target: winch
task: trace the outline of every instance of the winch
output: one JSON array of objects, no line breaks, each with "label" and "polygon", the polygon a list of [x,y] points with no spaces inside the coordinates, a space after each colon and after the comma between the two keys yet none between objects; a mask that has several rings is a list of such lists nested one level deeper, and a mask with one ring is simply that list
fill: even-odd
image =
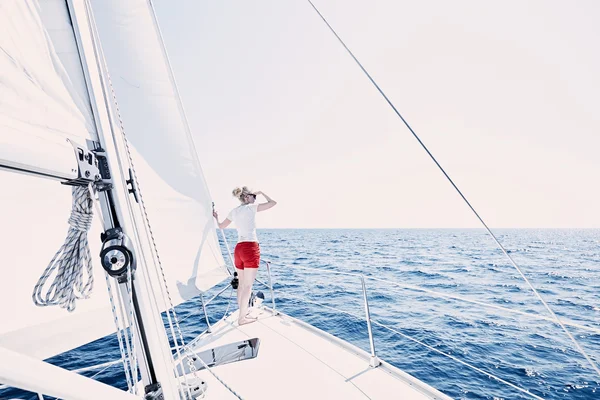
[{"label": "winch", "polygon": [[100,236],[103,242],[102,249],[100,253],[101,261],[103,267],[110,276],[117,277],[121,277],[125,275],[130,265],[133,271],[136,266],[130,239],[126,236],[120,228],[114,228],[108,230]]}]

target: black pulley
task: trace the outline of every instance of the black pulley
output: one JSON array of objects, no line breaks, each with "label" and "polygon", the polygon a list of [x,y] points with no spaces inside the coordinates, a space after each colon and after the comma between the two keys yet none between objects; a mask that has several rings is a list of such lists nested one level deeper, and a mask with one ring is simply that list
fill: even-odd
[{"label": "black pulley", "polygon": [[116,277],[123,276],[129,267],[135,270],[135,261],[131,247],[131,243],[128,237],[124,234],[120,228],[116,228],[106,231],[102,236],[103,242],[102,249],[100,253],[101,261],[103,267],[109,275]]},{"label": "black pulley", "polygon": [[231,285],[233,289],[237,289],[239,285],[239,281],[237,272],[234,272],[233,276],[234,276],[231,282]]}]

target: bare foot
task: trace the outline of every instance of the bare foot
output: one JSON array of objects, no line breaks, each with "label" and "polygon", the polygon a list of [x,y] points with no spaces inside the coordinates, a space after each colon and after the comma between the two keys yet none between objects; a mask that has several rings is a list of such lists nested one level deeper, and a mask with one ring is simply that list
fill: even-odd
[{"label": "bare foot", "polygon": [[254,319],[254,320],[258,319],[258,317],[250,314],[252,314],[251,310],[250,312],[249,310],[246,314],[245,318],[250,319]]},{"label": "bare foot", "polygon": [[238,320],[238,324],[241,326],[242,325],[249,324],[257,321],[255,320],[257,319],[253,319],[245,317]]}]

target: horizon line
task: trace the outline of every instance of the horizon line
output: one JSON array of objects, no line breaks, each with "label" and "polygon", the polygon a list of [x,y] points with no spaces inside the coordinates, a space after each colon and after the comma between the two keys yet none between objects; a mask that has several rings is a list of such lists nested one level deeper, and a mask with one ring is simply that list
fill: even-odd
[{"label": "horizon line", "polygon": [[[299,230],[396,230],[400,229],[405,230],[478,230],[488,231],[483,227],[261,227],[256,230],[264,229],[271,229],[275,230],[277,229],[286,230],[292,229]],[[490,230],[506,229],[523,230],[531,230],[535,229],[540,230],[600,230],[600,227],[494,227]],[[226,228],[223,230],[236,230],[236,228]]]}]

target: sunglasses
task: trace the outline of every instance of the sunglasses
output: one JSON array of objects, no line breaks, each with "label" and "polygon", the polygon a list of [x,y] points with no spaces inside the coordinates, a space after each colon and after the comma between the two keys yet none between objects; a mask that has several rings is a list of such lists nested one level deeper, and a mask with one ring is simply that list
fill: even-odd
[{"label": "sunglasses", "polygon": [[250,196],[256,199],[257,195],[256,197],[256,194],[247,194],[247,196]]}]

